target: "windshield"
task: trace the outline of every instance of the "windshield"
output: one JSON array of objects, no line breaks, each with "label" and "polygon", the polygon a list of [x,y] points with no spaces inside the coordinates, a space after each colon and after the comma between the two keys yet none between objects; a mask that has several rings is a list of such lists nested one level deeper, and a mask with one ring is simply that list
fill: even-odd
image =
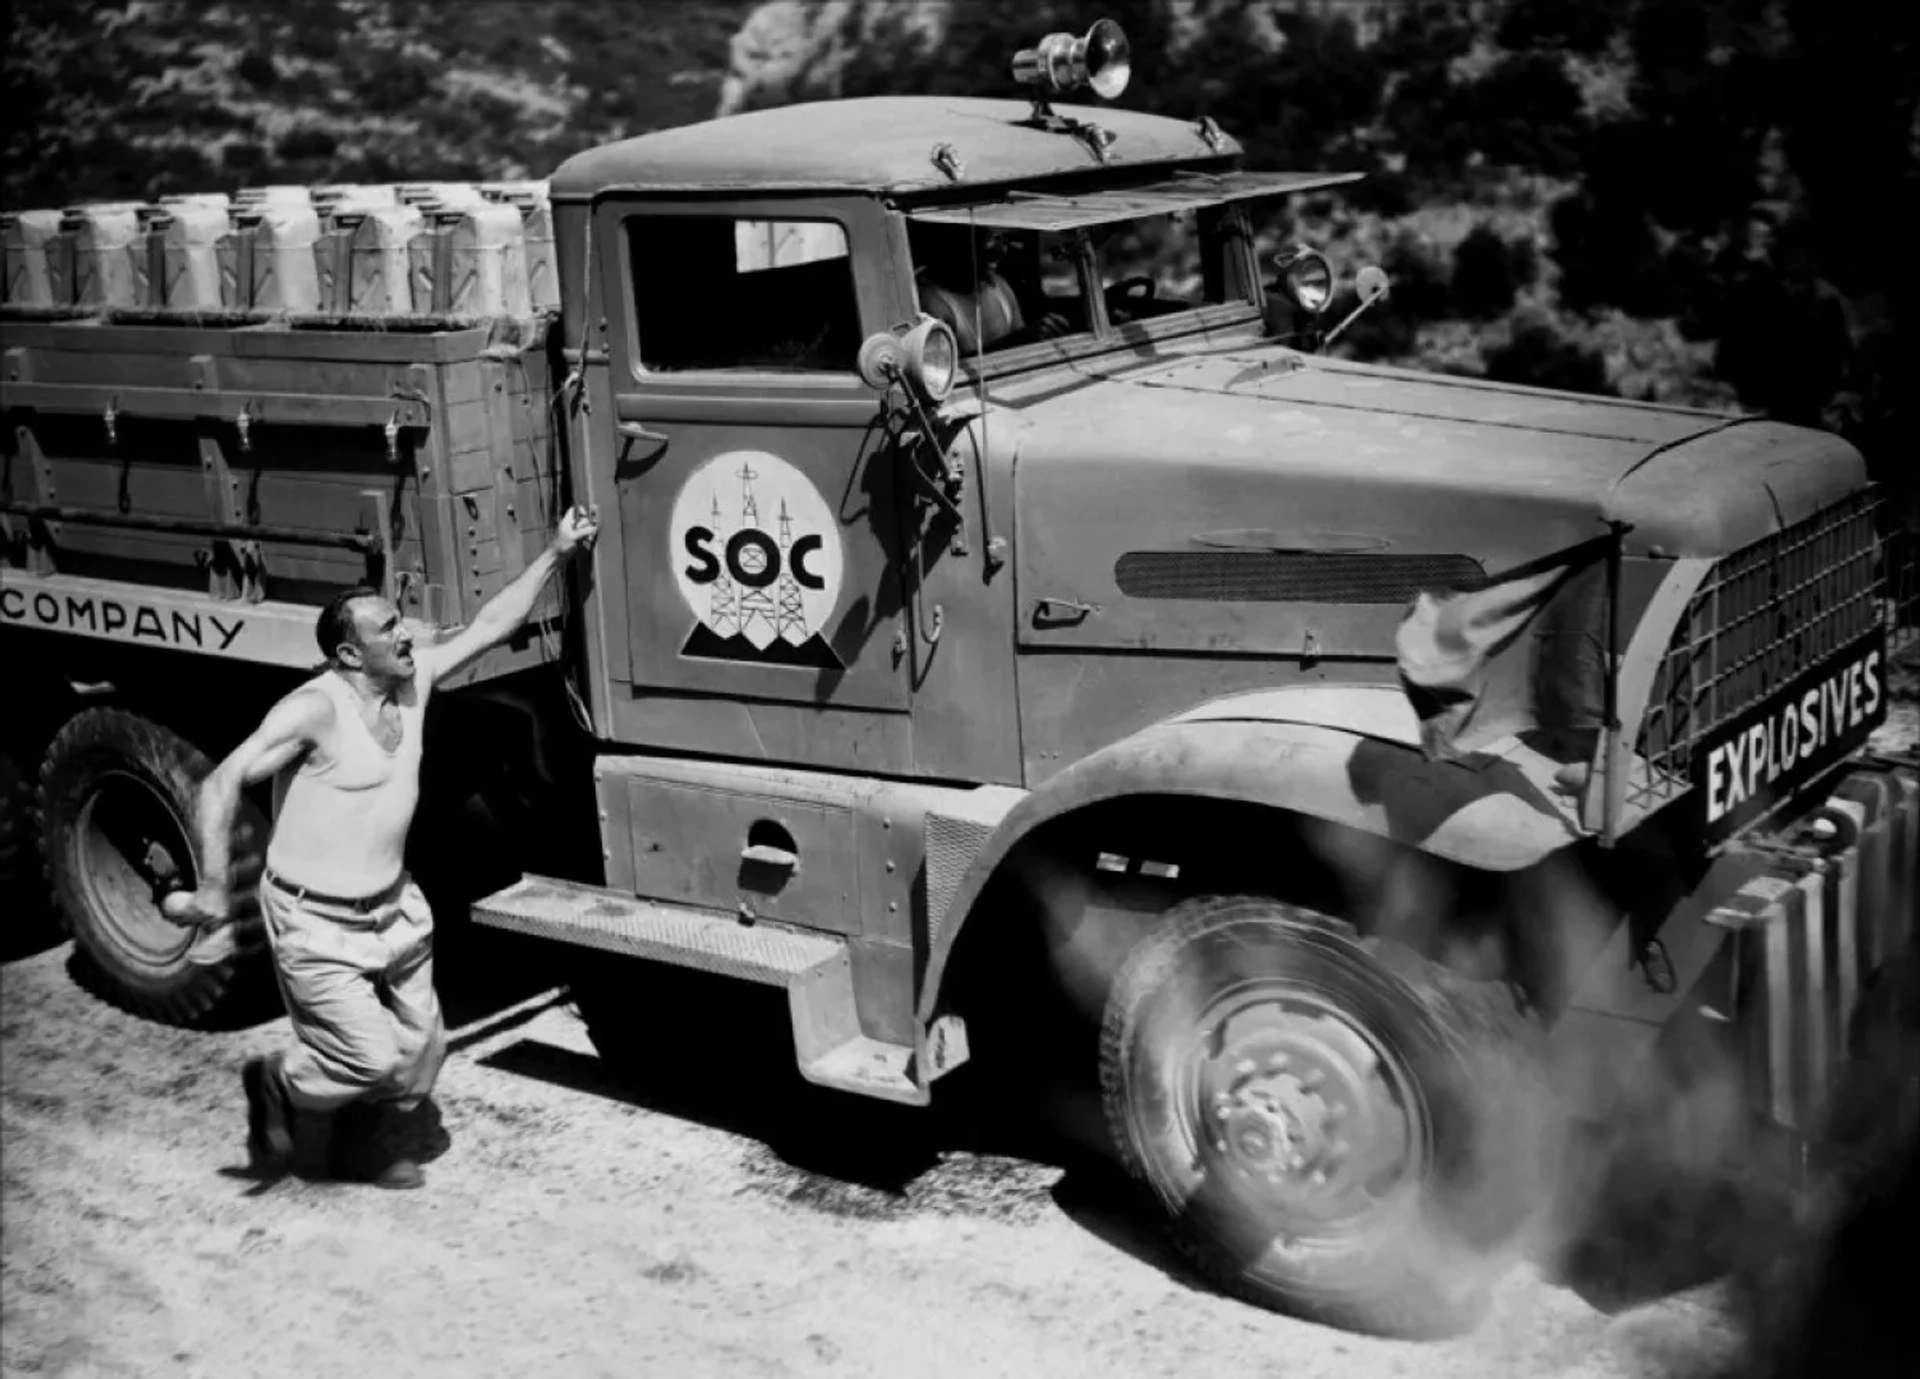
[{"label": "windshield", "polygon": [[1215,208],[1186,210],[1075,226],[1061,231],[910,219],[909,242],[920,309],[952,327],[964,356],[999,353],[1036,342],[1085,334],[1107,334],[1215,305],[1250,302],[1239,274],[1222,270],[1229,246],[1241,244],[1243,219]]}]

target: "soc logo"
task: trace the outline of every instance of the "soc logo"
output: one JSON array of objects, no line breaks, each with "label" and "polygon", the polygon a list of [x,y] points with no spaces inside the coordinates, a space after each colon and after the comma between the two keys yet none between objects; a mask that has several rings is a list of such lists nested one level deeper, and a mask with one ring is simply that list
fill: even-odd
[{"label": "soc logo", "polygon": [[696,621],[681,654],[690,657],[828,669],[844,668],[828,639],[844,573],[839,523],[820,494],[796,467],[768,452],[740,451],[714,456],[693,473],[677,495],[671,518],[673,573],[681,593]]},{"label": "soc logo", "polygon": [[706,526],[696,525],[688,529],[684,544],[692,562],[684,573],[697,585],[712,585],[724,572],[744,587],[763,588],[776,582],[785,568],[790,570],[795,581],[805,589],[824,590],[825,580],[809,567],[809,560],[817,556],[825,540],[815,533],[798,538],[784,556],[777,544],[762,531],[750,528],[737,531],[725,542],[724,563],[712,550],[718,535]]}]

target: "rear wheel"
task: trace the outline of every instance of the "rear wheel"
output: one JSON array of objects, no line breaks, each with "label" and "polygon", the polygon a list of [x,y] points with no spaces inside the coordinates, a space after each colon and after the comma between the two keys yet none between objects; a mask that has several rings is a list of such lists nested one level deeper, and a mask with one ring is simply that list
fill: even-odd
[{"label": "rear wheel", "polygon": [[1111,1130],[1125,1164],[1167,1212],[1177,1243],[1215,1282],[1250,1300],[1366,1331],[1427,1336],[1457,1331],[1479,1318],[1492,1283],[1513,1261],[1522,1229],[1544,1203],[1554,1147],[1549,1094],[1509,993],[1470,985],[1402,948],[1359,939],[1349,927],[1301,907],[1256,897],[1204,897],[1181,903],[1129,958],[1113,985],[1102,1029],[1102,1083]]},{"label": "rear wheel", "polygon": [[84,969],[101,995],[137,1014],[169,1024],[199,1026],[265,997],[271,977],[264,955],[256,891],[268,828],[258,810],[242,799],[231,844],[234,920],[230,933],[175,926],[161,912],[158,898],[168,890],[198,884],[191,825],[196,787],[213,765],[202,752],[164,727],[123,710],[89,709],[69,720],[51,744],[41,770],[41,840],[54,901],[73,935]]}]

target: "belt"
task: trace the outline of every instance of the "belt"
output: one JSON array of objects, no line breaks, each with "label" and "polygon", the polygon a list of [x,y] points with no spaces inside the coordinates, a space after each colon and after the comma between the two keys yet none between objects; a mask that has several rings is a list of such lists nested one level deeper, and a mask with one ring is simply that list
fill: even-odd
[{"label": "belt", "polygon": [[399,895],[408,879],[404,873],[387,887],[378,892],[363,897],[343,897],[328,894],[291,883],[268,869],[264,874],[264,880],[298,901],[345,909],[364,914],[379,908]]}]

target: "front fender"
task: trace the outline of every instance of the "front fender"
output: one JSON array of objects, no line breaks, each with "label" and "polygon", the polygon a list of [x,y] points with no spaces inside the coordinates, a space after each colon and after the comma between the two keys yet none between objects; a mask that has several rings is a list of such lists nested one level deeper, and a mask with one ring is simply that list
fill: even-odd
[{"label": "front fender", "polygon": [[[935,936],[921,997],[921,1018],[931,1018],[946,960],[974,903],[1014,847],[1041,825],[1104,801],[1135,795],[1191,796],[1280,809],[1346,826],[1482,870],[1521,871],[1581,837],[1571,817],[1572,802],[1556,802],[1517,749],[1508,755],[1482,754],[1464,762],[1428,760],[1417,747],[1417,724],[1409,708],[1402,718],[1383,694],[1357,687],[1233,696],[1149,727],[1087,756],[1027,795],[1005,816],[931,925]],[[1311,709],[1325,711],[1341,723],[1293,721]]]}]

